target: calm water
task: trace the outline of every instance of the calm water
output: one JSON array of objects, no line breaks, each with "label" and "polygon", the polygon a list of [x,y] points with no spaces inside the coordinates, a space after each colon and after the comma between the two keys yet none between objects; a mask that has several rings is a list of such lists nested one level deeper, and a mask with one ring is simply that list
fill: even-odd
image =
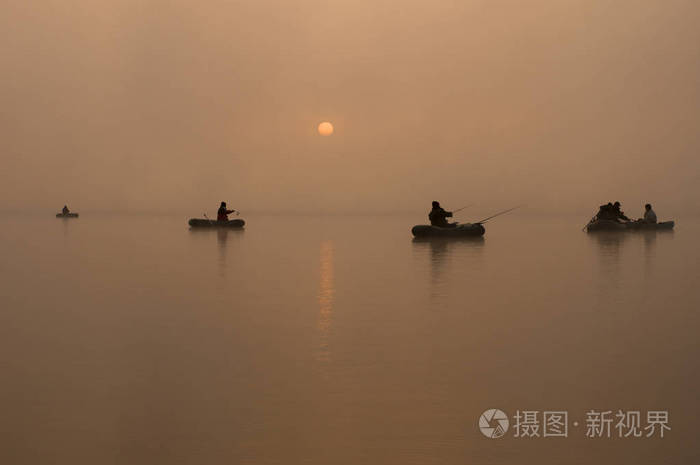
[{"label": "calm water", "polygon": [[[698,460],[699,387],[700,223],[680,220],[675,233],[586,235],[579,230],[586,218],[532,221],[521,213],[489,222],[484,241],[413,242],[409,228],[423,217],[389,218],[251,217],[246,231],[190,231],[182,217],[85,215],[77,220],[11,216],[0,219],[0,369],[0,464],[438,464],[689,463]],[[564,410],[569,412],[569,438],[516,439],[512,427],[502,439],[486,439],[476,426],[481,413],[488,408],[500,408],[512,416],[518,410]],[[664,439],[586,439],[585,413],[590,410],[669,410],[671,429]]]}]

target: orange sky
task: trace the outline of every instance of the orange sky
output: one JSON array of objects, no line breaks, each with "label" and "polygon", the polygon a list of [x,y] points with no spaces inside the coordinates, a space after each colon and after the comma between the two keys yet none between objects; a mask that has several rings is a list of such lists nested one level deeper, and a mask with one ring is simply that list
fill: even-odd
[{"label": "orange sky", "polygon": [[[183,1],[8,1],[1,16],[0,111],[0,209],[57,208],[66,203],[82,210],[101,209],[202,211],[226,199],[232,207],[250,211],[400,211],[425,209],[434,198],[450,206],[475,202],[498,209],[525,201],[535,209],[585,209],[616,198],[633,208],[649,200],[665,211],[700,211],[698,188],[700,176],[700,4],[696,1],[482,0],[440,1],[216,1],[199,4]],[[325,119],[334,123],[335,135],[321,138],[315,128]]]}]

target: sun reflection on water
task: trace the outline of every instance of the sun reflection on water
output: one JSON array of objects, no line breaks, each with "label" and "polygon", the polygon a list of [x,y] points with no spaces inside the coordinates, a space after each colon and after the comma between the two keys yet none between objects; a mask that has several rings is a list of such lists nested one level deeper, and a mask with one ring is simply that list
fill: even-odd
[{"label": "sun reflection on water", "polygon": [[334,284],[334,253],[333,242],[329,240],[320,243],[319,282],[319,290],[317,298],[319,307],[319,311],[317,323],[320,339],[317,360],[324,362],[330,362],[331,356],[329,341],[331,327],[334,296],[335,291]]}]

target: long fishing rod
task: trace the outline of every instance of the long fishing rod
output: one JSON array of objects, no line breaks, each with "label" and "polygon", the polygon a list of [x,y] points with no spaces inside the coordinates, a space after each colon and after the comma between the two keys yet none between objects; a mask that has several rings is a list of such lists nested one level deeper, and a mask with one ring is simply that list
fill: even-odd
[{"label": "long fishing rod", "polygon": [[456,213],[460,211],[470,207],[474,205],[475,204],[469,204],[453,211],[452,213]]},{"label": "long fishing rod", "polygon": [[477,222],[474,224],[482,224],[491,219],[501,215],[512,211],[523,206],[524,205],[518,205],[518,206],[502,211],[484,219]]}]

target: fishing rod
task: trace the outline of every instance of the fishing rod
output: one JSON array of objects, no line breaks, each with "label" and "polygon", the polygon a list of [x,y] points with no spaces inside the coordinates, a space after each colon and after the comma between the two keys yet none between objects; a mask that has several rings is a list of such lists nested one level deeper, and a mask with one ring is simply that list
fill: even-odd
[{"label": "fishing rod", "polygon": [[474,224],[482,224],[486,222],[491,219],[504,214],[512,211],[525,205],[518,205],[518,206],[502,211],[484,219],[477,222]]},{"label": "fishing rod", "polygon": [[456,213],[460,211],[470,207],[474,205],[475,204],[469,204],[453,211],[452,213]]}]

